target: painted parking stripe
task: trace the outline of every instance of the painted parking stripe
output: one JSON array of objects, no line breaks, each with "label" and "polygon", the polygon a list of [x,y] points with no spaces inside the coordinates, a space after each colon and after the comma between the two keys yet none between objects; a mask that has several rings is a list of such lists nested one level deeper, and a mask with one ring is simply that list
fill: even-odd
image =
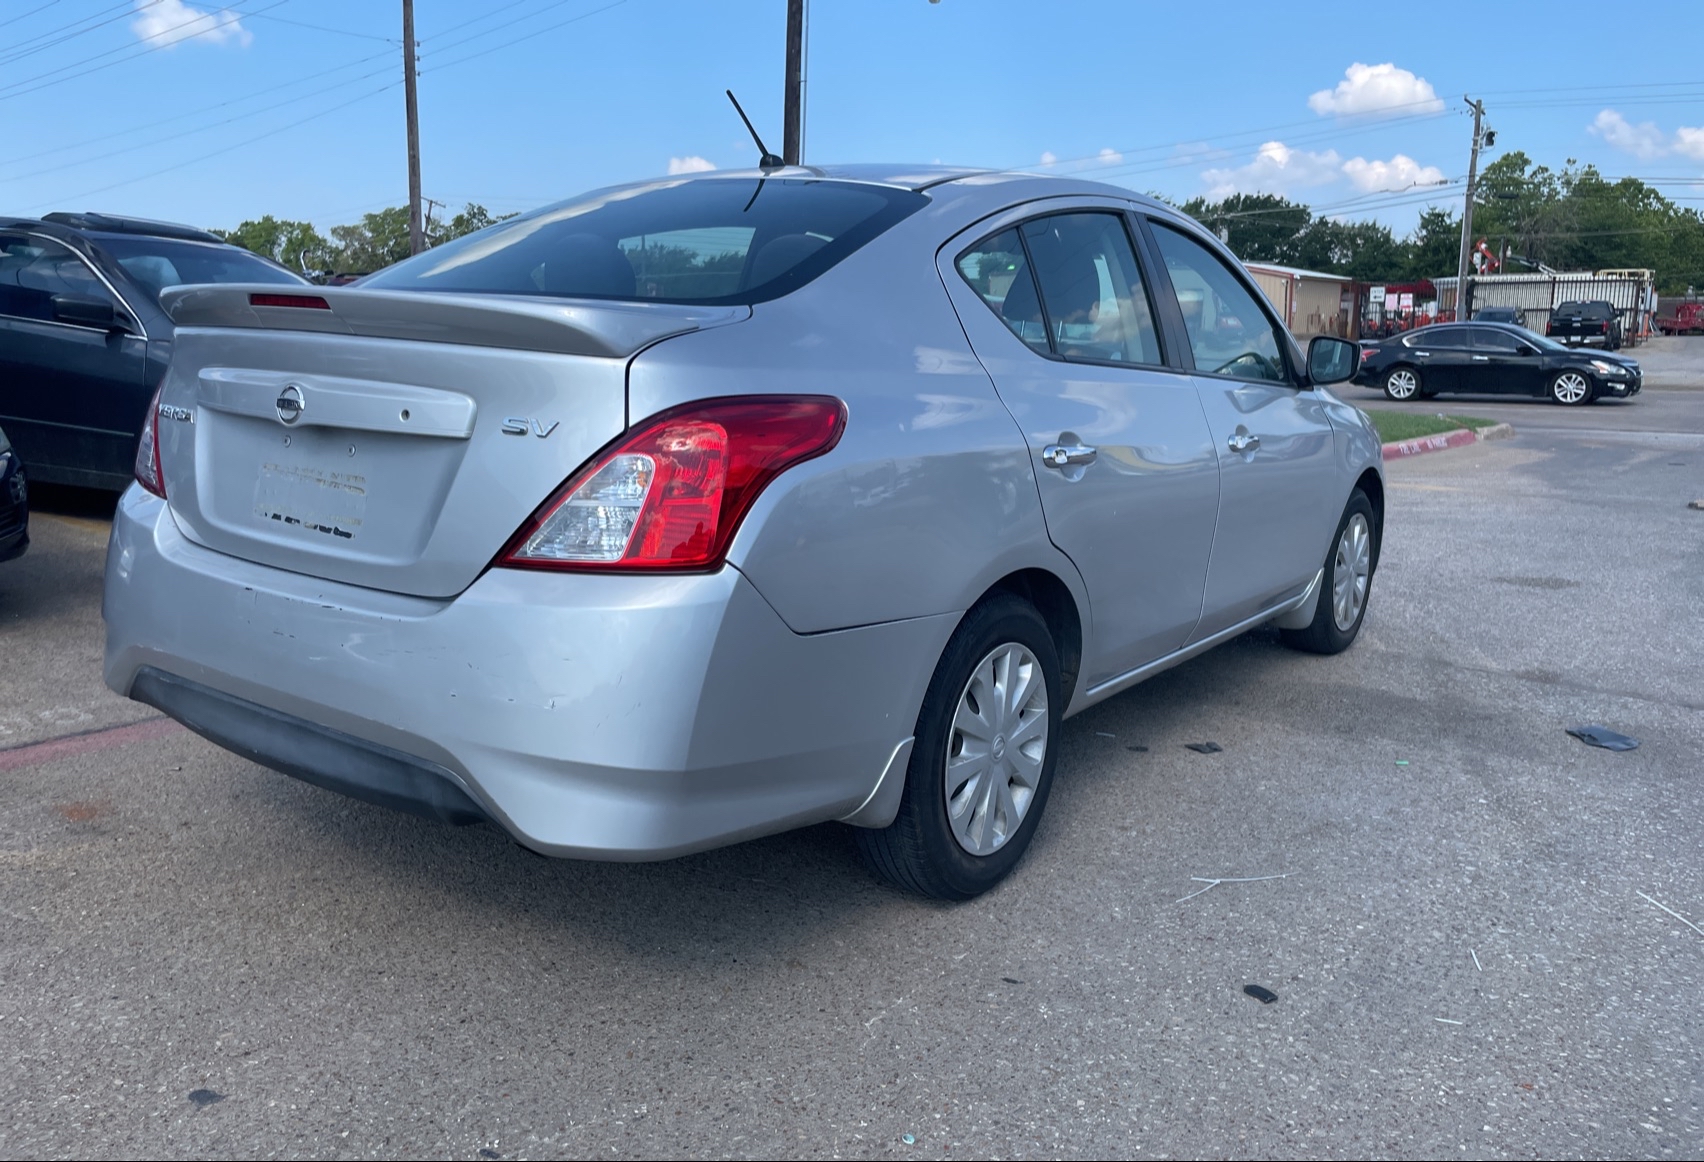
[{"label": "painted parking stripe", "polygon": [[174,720],[162,716],[125,725],[83,732],[0,751],[0,772],[10,771],[83,754],[165,737],[185,729]]}]

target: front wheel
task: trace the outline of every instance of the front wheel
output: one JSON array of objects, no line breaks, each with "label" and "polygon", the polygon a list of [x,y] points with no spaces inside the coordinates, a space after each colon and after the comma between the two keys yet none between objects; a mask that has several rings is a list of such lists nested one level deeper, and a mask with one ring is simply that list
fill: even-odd
[{"label": "front wheel", "polygon": [[1550,394],[1554,402],[1567,406],[1575,406],[1587,403],[1592,397],[1592,383],[1584,373],[1573,370],[1562,370],[1551,381]]},{"label": "front wheel", "polygon": [[1388,398],[1398,401],[1407,401],[1420,393],[1421,384],[1419,372],[1413,368],[1400,366],[1387,373],[1384,383],[1384,391]]},{"label": "front wheel", "polygon": [[1365,616],[1375,556],[1373,507],[1365,493],[1356,488],[1346,506],[1326,559],[1313,621],[1303,630],[1280,630],[1283,643],[1297,649],[1320,654],[1336,654],[1348,648],[1356,638]]},{"label": "front wheel", "polygon": [[1051,784],[1064,699],[1059,660],[1048,627],[1034,607],[1014,595],[1001,594],[973,608],[948,643],[923,701],[899,812],[889,828],[855,832],[861,854],[876,873],[899,887],[939,899],[968,900],[992,888],[1015,867],[1037,828]]}]

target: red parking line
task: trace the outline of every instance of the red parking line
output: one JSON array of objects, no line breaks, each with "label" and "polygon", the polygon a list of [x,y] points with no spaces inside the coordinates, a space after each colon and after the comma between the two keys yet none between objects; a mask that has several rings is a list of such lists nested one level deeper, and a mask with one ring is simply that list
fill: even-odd
[{"label": "red parking line", "polygon": [[157,717],[135,723],[74,734],[0,751],[0,772],[10,771],[64,758],[138,742],[154,740],[184,729],[180,724],[169,718]]}]

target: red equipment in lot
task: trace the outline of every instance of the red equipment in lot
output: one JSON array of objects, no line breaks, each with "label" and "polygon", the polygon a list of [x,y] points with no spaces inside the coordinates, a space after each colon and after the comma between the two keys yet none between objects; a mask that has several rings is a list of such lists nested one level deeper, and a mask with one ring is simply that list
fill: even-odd
[{"label": "red equipment in lot", "polygon": [[1674,314],[1667,315],[1659,314],[1655,321],[1656,328],[1665,335],[1704,333],[1704,303],[1696,302],[1685,302],[1678,305]]}]

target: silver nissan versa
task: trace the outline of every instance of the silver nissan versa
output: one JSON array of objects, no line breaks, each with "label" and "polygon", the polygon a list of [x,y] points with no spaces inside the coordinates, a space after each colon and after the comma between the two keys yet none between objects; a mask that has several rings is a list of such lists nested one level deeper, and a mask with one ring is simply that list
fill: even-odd
[{"label": "silver nissan versa", "polygon": [[916,892],[965,899],[993,886],[1020,858],[1044,812],[1064,718],[1247,629],[1274,622],[1295,647],[1341,652],[1361,628],[1385,514],[1379,443],[1365,418],[1324,389],[1357,369],[1354,345],[1325,337],[1300,350],[1232,255],[1188,218],[1126,190],[1067,179],[946,169],[849,168],[713,173],[606,189],[515,218],[397,264],[351,289],[185,286],[164,293],[177,341],[113,527],[106,572],[106,682],[245,757],[326,788],[455,823],[490,821],[541,854],[598,859],[661,859],[826,820],[850,823],[877,873]]}]

